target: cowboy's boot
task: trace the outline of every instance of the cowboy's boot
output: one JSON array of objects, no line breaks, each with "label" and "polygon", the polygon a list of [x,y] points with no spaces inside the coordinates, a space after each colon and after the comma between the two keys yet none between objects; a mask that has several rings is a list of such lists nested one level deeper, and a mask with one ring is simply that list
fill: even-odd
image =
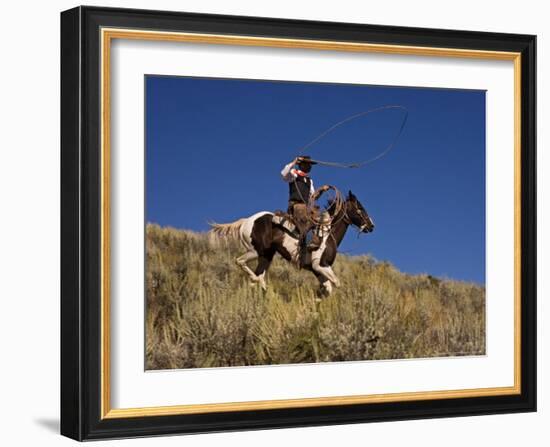
[{"label": "cowboy's boot", "polygon": [[300,268],[304,267],[306,263],[307,251],[307,239],[306,241],[307,234],[302,234],[300,235],[299,244],[299,266]]}]

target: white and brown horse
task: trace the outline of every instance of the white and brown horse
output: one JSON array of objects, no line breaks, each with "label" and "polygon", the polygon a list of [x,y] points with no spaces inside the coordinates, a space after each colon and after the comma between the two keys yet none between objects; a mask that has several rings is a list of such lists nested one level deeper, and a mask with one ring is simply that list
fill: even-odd
[{"label": "white and brown horse", "polygon": [[[292,225],[279,216],[267,211],[263,211],[246,218],[240,219],[232,223],[222,224],[212,224],[212,232],[220,236],[236,237],[247,252],[236,258],[236,262],[250,278],[255,283],[259,283],[264,290],[266,289],[265,274],[271,263],[275,253],[279,253],[285,260],[296,263],[300,256],[300,248],[299,239]],[[356,226],[361,232],[368,233],[373,231],[374,225],[368,214],[356,197],[350,191],[342,207],[336,207],[333,202],[327,210],[331,216],[331,224],[321,227],[322,242],[320,248],[311,253],[300,266],[313,272],[319,281],[320,285],[319,294],[328,295],[332,292],[332,286],[339,287],[339,281],[332,268],[337,253],[337,249],[350,225]],[[246,263],[258,259],[255,270],[251,269]]]}]

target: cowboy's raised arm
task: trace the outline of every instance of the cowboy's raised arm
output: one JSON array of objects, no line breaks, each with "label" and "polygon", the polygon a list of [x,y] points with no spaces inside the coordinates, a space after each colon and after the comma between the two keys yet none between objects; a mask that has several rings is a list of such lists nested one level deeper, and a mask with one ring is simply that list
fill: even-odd
[{"label": "cowboy's raised arm", "polygon": [[283,180],[289,182],[293,180],[296,176],[293,172],[293,168],[297,161],[296,157],[295,159],[285,166],[281,172],[281,177],[282,175]]}]

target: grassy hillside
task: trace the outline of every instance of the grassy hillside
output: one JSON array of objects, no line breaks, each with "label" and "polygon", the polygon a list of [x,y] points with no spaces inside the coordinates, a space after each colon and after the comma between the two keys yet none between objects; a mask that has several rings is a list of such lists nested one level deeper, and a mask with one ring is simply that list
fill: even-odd
[{"label": "grassy hillside", "polygon": [[236,242],[220,240],[208,234],[147,225],[146,355],[147,369],[159,369],[363,360],[391,359],[485,354],[485,289],[475,284],[437,279],[427,275],[409,275],[400,272],[387,262],[378,262],[368,256],[338,256],[334,268],[343,285],[321,303],[314,300],[318,282],[311,273],[297,270],[277,256],[268,273],[268,292],[251,286],[233,260],[240,251]]}]

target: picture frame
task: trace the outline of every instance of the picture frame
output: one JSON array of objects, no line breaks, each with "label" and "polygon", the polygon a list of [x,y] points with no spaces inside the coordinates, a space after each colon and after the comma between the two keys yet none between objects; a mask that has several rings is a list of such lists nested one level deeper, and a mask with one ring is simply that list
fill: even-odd
[{"label": "picture frame", "polygon": [[[536,411],[536,36],[525,35],[276,19],[91,7],[77,7],[61,14],[61,434],[77,440],[82,440],[322,425]],[[111,174],[111,139],[116,130],[111,127],[111,44],[116,40],[179,42],[250,47],[256,50],[275,48],[385,55],[505,61],[513,63],[514,129],[506,129],[514,135],[514,234],[510,236],[514,249],[514,322],[513,326],[514,382],[512,386],[463,389],[249,401],[114,408],[111,404],[112,385],[111,316],[112,303],[110,297],[112,278],[110,252],[111,242],[110,221],[114,211],[110,196]]]}]

